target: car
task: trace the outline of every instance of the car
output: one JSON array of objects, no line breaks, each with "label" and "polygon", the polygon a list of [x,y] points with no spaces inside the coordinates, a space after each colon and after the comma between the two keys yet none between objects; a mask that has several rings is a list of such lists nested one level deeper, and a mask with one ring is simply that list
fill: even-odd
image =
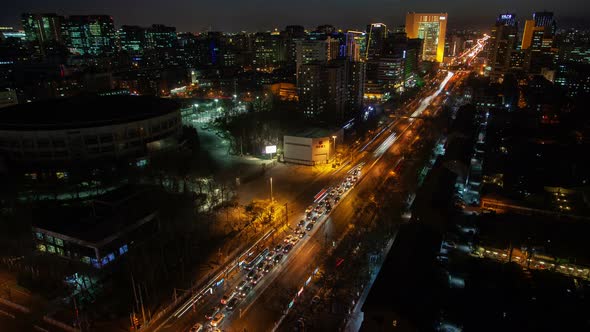
[{"label": "car", "polygon": [[205,318],[208,320],[212,320],[216,313],[218,313],[220,311],[220,307],[219,306],[215,306],[210,309],[205,313]]},{"label": "car", "polygon": [[211,326],[216,327],[219,325],[224,318],[225,316],[225,314],[218,312],[213,318],[210,323]]},{"label": "car", "polygon": [[318,218],[317,215],[316,217],[312,218],[311,222],[312,220],[312,224],[313,223],[317,222]]},{"label": "car", "polygon": [[234,310],[239,300],[237,299],[239,298],[233,297],[228,303],[226,307],[226,310],[230,311]]},{"label": "car", "polygon": [[271,250],[265,258],[266,260],[271,261],[272,261],[272,259],[275,254],[275,250]]},{"label": "car", "polygon": [[221,304],[225,305],[232,298],[236,295],[236,292],[229,292],[223,296],[221,300]]},{"label": "car", "polygon": [[313,223],[308,223],[306,227],[307,232],[308,231],[311,231],[314,225]]},{"label": "car", "polygon": [[356,182],[358,179],[356,176],[352,178],[352,182]]},{"label": "car", "polygon": [[299,234],[299,238],[301,239],[305,236],[306,232],[305,231],[301,231]]},{"label": "car", "polygon": [[289,244],[285,246],[283,250],[284,253],[288,253],[293,247],[293,245],[291,244]]},{"label": "car", "polygon": [[197,323],[195,324],[190,328],[189,332],[199,332],[203,330],[203,325],[201,323]]},{"label": "car", "polygon": [[254,285],[256,285],[259,281],[261,277],[261,276],[262,275],[258,274],[256,275],[251,279],[251,283]]},{"label": "car", "polygon": [[264,272],[267,273],[271,271],[274,266],[275,265],[271,263],[273,262],[269,262],[269,263],[265,265]]},{"label": "car", "polygon": [[313,216],[313,212],[309,212],[311,213],[307,213],[306,218],[306,220],[310,220]]},{"label": "car", "polygon": [[293,237],[292,238],[290,242],[291,246],[292,245],[298,244],[297,243],[300,239],[299,237],[295,236]]},{"label": "car", "polygon": [[307,207],[305,211],[306,214],[312,211],[313,210],[313,206],[311,205]]},{"label": "car", "polygon": [[248,284],[248,281],[247,280],[243,280],[241,283],[236,286],[236,289],[240,291]]},{"label": "car", "polygon": [[256,265],[256,270],[259,271],[263,270],[264,266],[265,263],[263,262],[261,262]]},{"label": "car", "polygon": [[279,254],[281,253],[277,254],[274,258],[274,260],[275,264],[279,263],[282,259],[283,258],[283,254]]},{"label": "car", "polygon": [[340,197],[335,197],[334,200],[334,204],[336,204],[340,201]]},{"label": "car", "polygon": [[247,276],[247,279],[250,280],[256,275],[256,271],[253,270],[249,272]]},{"label": "car", "polygon": [[298,227],[303,227],[305,224],[305,220],[301,220],[298,224]]},{"label": "car", "polygon": [[276,253],[277,252],[281,252],[283,248],[283,245],[281,244],[277,244],[275,248]]},{"label": "car", "polygon": [[251,285],[247,285],[241,290],[239,296],[243,298],[245,297],[249,294],[253,287]]},{"label": "car", "polygon": [[292,237],[292,235],[287,235],[284,240],[285,243],[289,243]]}]

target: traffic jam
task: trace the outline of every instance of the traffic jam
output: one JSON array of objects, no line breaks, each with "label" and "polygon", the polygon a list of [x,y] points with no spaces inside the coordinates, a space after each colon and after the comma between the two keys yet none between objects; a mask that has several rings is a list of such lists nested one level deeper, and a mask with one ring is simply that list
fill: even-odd
[{"label": "traffic jam", "polygon": [[361,169],[364,163],[362,163],[349,170],[344,180],[337,184],[321,191],[314,197],[314,203],[305,210],[304,218],[298,222],[294,230],[288,231],[286,235],[260,251],[251,251],[239,264],[240,268],[239,279],[235,287],[228,289],[219,302],[208,309],[203,317],[204,321],[195,323],[188,331],[192,332],[207,331],[211,332],[220,331],[223,324],[237,309],[241,311],[238,307],[245,304],[249,295],[254,294],[257,288],[267,275],[285,262],[290,253],[300,244],[305,242],[314,234],[314,230],[327,220],[328,215],[357,182],[361,175]]}]

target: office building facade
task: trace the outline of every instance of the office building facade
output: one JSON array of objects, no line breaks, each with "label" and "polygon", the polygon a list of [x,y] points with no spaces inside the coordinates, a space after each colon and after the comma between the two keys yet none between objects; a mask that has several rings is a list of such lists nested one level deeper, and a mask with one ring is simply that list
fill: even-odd
[{"label": "office building facade", "polygon": [[517,43],[517,37],[518,29],[515,14],[506,13],[508,14],[502,14],[498,17],[494,26],[492,27],[488,53],[488,63],[490,67],[490,76],[494,79],[500,79],[511,67],[512,53],[515,51]]},{"label": "office building facade", "polygon": [[105,15],[78,15],[69,17],[66,21],[64,29],[67,36],[66,41],[66,45],[72,54],[83,55],[92,55],[111,54],[116,51],[116,33],[112,17]]},{"label": "office building facade", "polygon": [[387,26],[382,23],[373,23],[367,26],[367,43],[365,59],[370,60],[375,59],[380,57],[383,50],[384,44],[388,34]]},{"label": "office building facade", "polygon": [[411,12],[406,14],[406,31],[408,38],[419,38],[423,40],[421,59],[424,61],[442,62],[444,55],[445,41],[447,21],[448,15],[445,13],[415,13]]}]

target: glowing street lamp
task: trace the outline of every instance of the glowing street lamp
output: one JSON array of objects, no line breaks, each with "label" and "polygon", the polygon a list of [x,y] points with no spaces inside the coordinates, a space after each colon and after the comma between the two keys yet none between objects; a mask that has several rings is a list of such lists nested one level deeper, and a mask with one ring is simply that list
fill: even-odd
[{"label": "glowing street lamp", "polygon": [[271,204],[274,200],[273,193],[273,180],[271,176],[270,179],[270,188]]},{"label": "glowing street lamp", "polygon": [[333,147],[334,151],[333,153],[335,156],[336,148],[336,140],[337,136],[335,135],[332,136],[333,140]]}]

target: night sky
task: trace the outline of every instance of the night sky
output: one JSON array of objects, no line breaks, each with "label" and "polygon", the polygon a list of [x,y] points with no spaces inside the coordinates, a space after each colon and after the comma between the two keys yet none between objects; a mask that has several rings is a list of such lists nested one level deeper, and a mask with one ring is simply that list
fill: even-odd
[{"label": "night sky", "polygon": [[421,11],[448,12],[450,27],[464,26],[487,27],[493,24],[495,16],[501,12],[516,12],[520,20],[530,17],[532,12],[544,10],[554,11],[561,26],[587,23],[590,16],[590,0],[400,0],[296,0],[292,1],[268,0],[105,0],[98,1],[84,0],[7,0],[0,7],[0,25],[20,26],[20,14],[24,12],[56,12],[60,14],[109,14],[113,16],[116,26],[127,24],[147,26],[153,23],[158,23],[175,26],[181,31],[203,31],[208,29],[224,31],[235,31],[246,30],[250,31],[265,30],[290,24],[300,24],[310,28],[323,24],[331,24],[343,28],[363,28],[368,22],[381,22],[391,25],[402,25],[406,11]]}]

